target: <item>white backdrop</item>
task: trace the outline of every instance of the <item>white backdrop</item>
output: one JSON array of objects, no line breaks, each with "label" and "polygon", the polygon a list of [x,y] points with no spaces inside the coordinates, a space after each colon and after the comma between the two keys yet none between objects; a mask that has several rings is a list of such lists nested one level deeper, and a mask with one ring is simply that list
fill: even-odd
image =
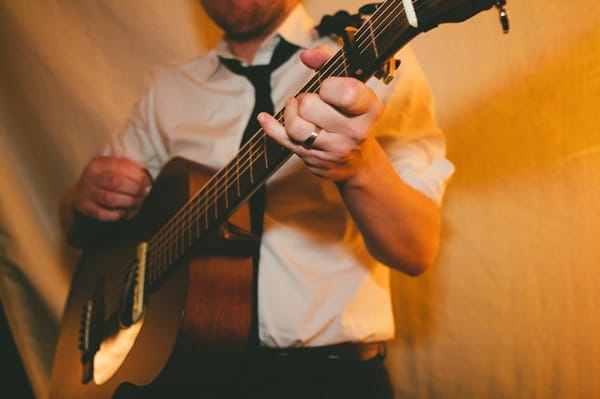
[{"label": "white backdrop", "polygon": [[[432,84],[440,122],[447,133],[449,156],[458,169],[445,197],[442,251],[435,267],[417,279],[394,275],[398,337],[390,346],[389,363],[398,398],[600,398],[600,343],[599,292],[600,214],[600,3],[583,0],[507,0],[512,27],[509,35],[503,35],[493,9],[462,24],[444,25],[417,38],[412,44]],[[152,65],[190,58],[207,48],[220,35],[193,0],[26,0],[4,0],[0,2],[0,216],[0,295],[37,397],[45,398],[58,325],[77,253],[66,247],[58,229],[57,209],[59,194],[76,179],[83,165],[109,135],[116,134],[137,97],[144,91]],[[305,0],[305,5],[316,18],[339,9],[354,11],[364,2]]]}]

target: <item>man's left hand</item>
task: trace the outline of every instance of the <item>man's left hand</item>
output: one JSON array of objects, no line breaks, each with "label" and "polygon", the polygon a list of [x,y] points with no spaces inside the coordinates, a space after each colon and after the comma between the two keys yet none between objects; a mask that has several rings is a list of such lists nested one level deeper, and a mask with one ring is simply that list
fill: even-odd
[{"label": "man's left hand", "polygon": [[[372,148],[375,140],[371,128],[382,110],[382,103],[373,90],[357,79],[345,77],[329,77],[322,82],[318,93],[303,93],[287,101],[284,113],[285,127],[267,113],[260,113],[258,120],[267,134],[281,145],[295,153],[303,160],[313,173],[318,176],[336,181],[344,181],[356,175],[373,154]],[[301,55],[302,61],[308,66],[314,69],[321,67],[331,55],[331,51],[324,47],[304,51]]]}]

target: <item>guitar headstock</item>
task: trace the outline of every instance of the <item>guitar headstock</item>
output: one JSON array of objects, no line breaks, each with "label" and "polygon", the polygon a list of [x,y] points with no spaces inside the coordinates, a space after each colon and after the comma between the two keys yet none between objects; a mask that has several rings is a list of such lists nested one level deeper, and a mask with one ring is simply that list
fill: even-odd
[{"label": "guitar headstock", "polygon": [[497,8],[500,14],[500,20],[504,33],[508,32],[509,27],[507,14],[505,10],[506,0],[420,0],[425,4],[420,8],[419,1],[414,2],[414,7],[418,10],[419,8],[428,9],[425,13],[431,20],[432,27],[442,23],[462,22],[480,12],[489,9],[494,6]]}]

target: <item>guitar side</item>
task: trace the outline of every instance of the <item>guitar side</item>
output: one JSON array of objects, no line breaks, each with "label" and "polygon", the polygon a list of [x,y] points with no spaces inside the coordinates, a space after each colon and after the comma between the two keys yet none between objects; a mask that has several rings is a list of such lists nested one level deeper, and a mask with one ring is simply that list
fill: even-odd
[{"label": "guitar side", "polygon": [[[63,318],[56,352],[50,390],[50,398],[98,398],[151,396],[150,393],[175,388],[198,389],[208,384],[225,384],[245,354],[250,331],[254,285],[251,252],[256,250],[248,240],[208,237],[183,258],[157,287],[148,293],[142,327],[126,357],[114,375],[99,385],[93,378],[85,384],[82,380],[83,370],[79,346],[82,309],[93,293],[101,290],[107,304],[117,302],[121,293],[113,289],[120,286],[124,268],[139,242],[145,240],[187,201],[208,179],[211,172],[199,165],[181,158],[175,158],[164,167],[138,215],[119,232],[115,237],[83,253],[74,275]],[[229,219],[238,226],[247,227],[249,223],[247,206],[243,206]],[[234,252],[222,254],[227,247]]]}]

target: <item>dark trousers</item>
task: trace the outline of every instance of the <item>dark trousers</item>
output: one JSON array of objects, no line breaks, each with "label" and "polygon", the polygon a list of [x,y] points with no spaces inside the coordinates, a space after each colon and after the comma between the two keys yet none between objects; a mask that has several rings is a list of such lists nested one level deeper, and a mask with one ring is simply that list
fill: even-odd
[{"label": "dark trousers", "polygon": [[243,363],[241,370],[233,365],[226,382],[217,381],[213,384],[196,384],[196,381],[185,379],[183,384],[159,385],[155,384],[147,388],[137,388],[124,383],[112,399],[163,399],[167,398],[188,399],[393,399],[393,393],[388,373],[385,365],[386,347],[384,343],[362,345],[344,344],[325,347],[277,350],[267,349],[253,349]]},{"label": "dark trousers", "polygon": [[352,356],[346,356],[328,355],[325,350],[315,354],[303,355],[299,349],[298,353],[285,353],[281,355],[269,353],[253,356],[246,365],[239,385],[235,388],[231,398],[296,399],[393,399],[393,393],[388,373],[384,363],[385,357],[385,350],[365,360]]}]

